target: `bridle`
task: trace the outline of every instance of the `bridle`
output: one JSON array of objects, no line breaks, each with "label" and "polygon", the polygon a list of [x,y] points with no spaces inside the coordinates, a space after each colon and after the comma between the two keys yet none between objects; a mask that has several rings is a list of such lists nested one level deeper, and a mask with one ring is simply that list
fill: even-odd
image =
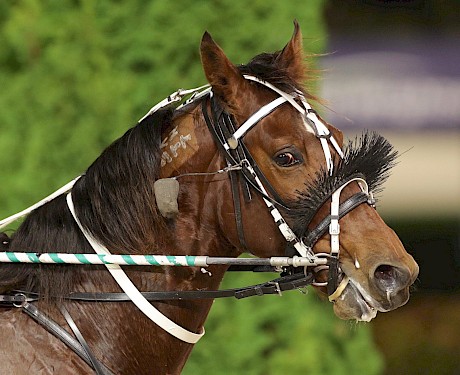
[{"label": "bridle", "polygon": [[[244,235],[239,188],[242,187],[245,202],[251,202],[253,190],[260,195],[271,215],[275,224],[286,241],[287,255],[298,254],[309,261],[312,266],[305,266],[300,276],[297,269],[291,266],[283,268],[281,278],[251,287],[220,291],[190,291],[152,292],[140,293],[118,264],[106,264],[107,268],[125,293],[73,293],[65,299],[92,301],[131,301],[148,317],[167,332],[185,342],[195,343],[204,335],[204,329],[199,333],[193,333],[178,325],[162,314],[149,302],[153,300],[170,299],[235,297],[240,298],[256,295],[280,293],[285,290],[297,289],[310,284],[327,286],[329,299],[334,302],[346,287],[348,279],[339,268],[340,244],[339,238],[340,230],[339,219],[364,202],[374,206],[374,199],[363,176],[352,175],[330,194],[331,202],[330,214],[313,229],[300,239],[289,226],[278,208],[289,211],[289,207],[281,198],[255,162],[244,142],[245,135],[262,120],[282,105],[286,103],[295,108],[301,115],[307,130],[315,134],[321,144],[325,159],[327,171],[332,174],[334,167],[334,159],[331,152],[331,148],[343,159],[343,152],[332,134],[310,106],[301,91],[295,90],[291,93],[286,93],[275,86],[254,76],[244,75],[245,79],[268,88],[277,94],[276,98],[259,109],[244,122],[238,126],[233,116],[222,110],[208,85],[189,90],[179,90],[153,107],[139,122],[153,113],[183,100],[186,95],[193,95],[175,109],[180,109],[201,99],[203,116],[219,150],[226,160],[227,166],[222,170],[229,173],[232,191],[238,236],[242,247],[248,249]],[[0,303],[9,303],[19,307],[47,328],[51,327],[55,330],[55,334],[85,360],[98,374],[111,373],[94,358],[78,330],[74,332],[80,343],[74,342],[55,326],[55,323],[41,313],[29,303],[39,298],[31,293],[18,293],[12,296],[0,295]],[[80,222],[74,208],[71,191],[67,195],[67,203],[72,216],[86,238],[97,254],[110,254],[109,250],[96,240],[92,235]],[[5,226],[54,198],[70,190],[78,179],[76,179],[32,207],[0,222],[0,227]],[[309,268],[316,267],[318,258],[327,258],[327,265],[318,266],[329,269],[328,283],[316,283]],[[330,235],[330,253],[315,254],[312,249],[316,243],[327,231]],[[340,204],[340,195],[344,188],[352,182],[357,182],[361,190]],[[70,326],[74,325],[68,313],[62,312]]]},{"label": "bridle", "polygon": [[[219,149],[225,158],[229,167],[241,166],[241,170],[234,170],[230,173],[238,173],[243,181],[243,190],[250,201],[249,185],[260,194],[276,225],[286,241],[288,254],[297,253],[302,257],[308,258],[313,264],[318,257],[327,257],[329,271],[328,282],[321,285],[327,285],[330,302],[338,298],[348,282],[348,278],[343,276],[339,290],[337,285],[341,274],[339,266],[340,246],[339,236],[340,232],[339,219],[364,202],[374,207],[375,201],[363,176],[352,176],[341,184],[328,198],[331,198],[331,213],[303,238],[298,238],[281,214],[277,207],[290,210],[264,175],[251,155],[244,143],[244,136],[263,119],[285,103],[292,105],[300,114],[305,121],[306,129],[312,131],[320,141],[325,158],[327,171],[332,175],[334,167],[333,159],[329,146],[343,159],[343,152],[332,134],[308,103],[301,91],[296,90],[291,94],[286,93],[270,83],[250,75],[244,75],[245,79],[254,82],[266,87],[280,96],[265,105],[253,114],[241,125],[237,126],[234,118],[220,109],[211,91],[209,97],[211,115],[209,115],[206,101],[202,101],[202,110],[207,125]],[[232,178],[232,188],[237,228],[241,245],[246,248],[242,223],[238,186]],[[330,236],[330,254],[314,254],[312,249],[315,244],[328,229]],[[340,195],[344,188],[352,182],[357,182],[361,190],[350,197],[344,203],[340,204]]]}]

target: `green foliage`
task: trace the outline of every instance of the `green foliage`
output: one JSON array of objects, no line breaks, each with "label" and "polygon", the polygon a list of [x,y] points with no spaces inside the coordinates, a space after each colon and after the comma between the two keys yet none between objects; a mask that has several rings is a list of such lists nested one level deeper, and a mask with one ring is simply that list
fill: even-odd
[{"label": "green foliage", "polygon": [[[216,0],[177,1],[57,0],[2,0],[0,7],[0,218],[5,217],[33,203],[82,172],[108,144],[121,135],[155,103],[180,87],[187,88],[205,84],[198,53],[199,41],[204,31],[208,29],[235,64],[247,62],[254,54],[281,49],[292,35],[294,18],[301,24],[307,52],[319,53],[324,50],[325,39],[321,13],[323,0],[266,1]],[[309,370],[313,374],[377,374],[382,364],[372,345],[369,331],[366,326],[350,326],[334,317],[329,304],[318,302],[312,293],[305,296],[292,291],[282,298],[268,297],[261,299],[217,301],[207,323],[208,335],[195,347],[184,373],[300,374]],[[233,276],[231,281],[243,284],[257,281]]]},{"label": "green foliage", "polygon": [[0,2],[0,132],[0,168],[1,172],[0,195],[0,214],[5,216],[37,200],[84,170],[105,147],[139,119],[152,105],[180,87],[195,87],[205,83],[198,52],[199,42],[204,31],[208,29],[236,63],[246,62],[256,53],[281,49],[288,40],[293,30],[292,21],[296,17],[302,25],[307,44],[312,52],[322,51],[324,40],[319,13],[322,0],[310,0],[307,7],[302,1],[280,2],[253,1],[249,4],[242,1],[196,1],[189,3],[178,1],[117,1],[25,0]]}]

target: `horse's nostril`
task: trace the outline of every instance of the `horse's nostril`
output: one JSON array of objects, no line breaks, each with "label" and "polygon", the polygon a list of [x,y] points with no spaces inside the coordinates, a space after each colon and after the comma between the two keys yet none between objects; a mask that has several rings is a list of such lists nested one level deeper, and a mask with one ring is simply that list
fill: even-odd
[{"label": "horse's nostril", "polygon": [[410,276],[408,272],[401,268],[392,265],[382,264],[377,267],[374,272],[374,278],[378,287],[384,291],[393,290],[399,290],[407,286]]},{"label": "horse's nostril", "polygon": [[395,279],[397,274],[395,267],[394,267],[390,265],[382,265],[378,266],[374,273],[375,279],[387,282],[391,281]]}]

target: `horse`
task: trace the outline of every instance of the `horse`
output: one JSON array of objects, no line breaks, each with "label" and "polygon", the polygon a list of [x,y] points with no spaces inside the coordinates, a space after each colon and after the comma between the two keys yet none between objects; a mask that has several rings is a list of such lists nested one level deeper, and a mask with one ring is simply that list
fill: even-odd
[{"label": "horse", "polygon": [[[335,314],[342,319],[370,321],[377,313],[397,309],[408,301],[411,286],[417,278],[418,266],[392,229],[387,226],[376,211],[372,191],[379,191],[398,155],[386,140],[377,134],[367,133],[346,146],[340,131],[322,119],[307,103],[314,99],[303,87],[310,73],[305,65],[301,29],[295,21],[293,35],[282,50],[258,55],[245,65],[234,66],[208,32],[203,35],[200,46],[201,61],[209,87],[178,106],[166,104],[154,109],[105,150],[74,184],[69,193],[61,194],[32,211],[11,236],[1,233],[0,250],[7,252],[32,252],[39,256],[53,249],[75,254],[109,251],[115,254],[134,255],[152,254],[238,257],[246,252],[260,258],[286,256],[311,262],[311,266],[281,268],[291,277],[310,275],[318,292],[330,296]],[[213,292],[217,289],[229,265],[210,265],[206,267],[84,266],[0,263],[0,311],[2,372],[20,374],[89,374],[180,374],[195,343],[204,333],[203,327],[214,299],[173,298],[150,302],[146,308],[117,277],[117,272],[136,292],[143,291]],[[134,303],[109,301],[90,302],[66,298],[73,293],[90,295],[119,292],[121,287]],[[69,350],[69,341],[77,341],[77,349]],[[153,321],[147,310],[161,317]],[[37,316],[44,317],[46,323],[37,324]],[[158,187],[158,182],[166,182],[166,188]],[[60,333],[52,334],[49,326]]]}]

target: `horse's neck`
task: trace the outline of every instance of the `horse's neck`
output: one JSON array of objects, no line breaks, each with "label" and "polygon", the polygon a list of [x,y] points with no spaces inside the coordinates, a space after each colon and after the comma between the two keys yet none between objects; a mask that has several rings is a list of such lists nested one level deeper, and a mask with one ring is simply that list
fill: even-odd
[{"label": "horse's neck", "polygon": [[[78,305],[71,303],[67,307],[76,320],[81,325],[80,329],[98,358],[104,363],[123,374],[164,373],[179,373],[191,351],[192,345],[180,341],[160,328],[146,317],[132,303],[89,304]],[[175,221],[168,224],[169,235],[165,236],[160,246],[145,247],[141,252],[163,255],[231,255],[232,249],[226,240],[219,234],[215,222],[215,210],[185,209],[185,206],[193,204],[203,208],[205,198],[191,184],[182,203],[184,209]],[[179,267],[123,268],[140,291],[209,290],[217,289],[225,272],[225,267],[213,266],[203,270],[199,268]],[[201,331],[212,304],[210,300],[200,301],[167,301],[154,303],[154,306],[170,319],[184,328],[197,333]],[[107,270],[83,273],[78,288],[85,291],[120,291],[118,287]]]},{"label": "horse's neck", "polygon": [[[93,343],[105,362],[112,365],[122,373],[166,373],[179,373],[191,351],[192,345],[179,341],[146,318],[133,304],[114,304],[110,307],[85,304],[81,313],[87,317],[104,316],[103,321],[86,328],[91,332],[97,331],[98,335],[90,334],[94,339]],[[154,244],[150,250],[148,244],[142,252],[164,255],[186,255],[233,256],[238,255],[219,229],[216,206],[216,184],[228,184],[227,175],[222,181],[206,183],[204,177],[179,179],[181,186],[179,197],[179,216],[167,224],[168,235],[164,235],[160,246]],[[181,117],[175,120],[169,132],[164,135],[162,145],[162,162],[161,178],[189,172],[202,172],[222,168],[222,159],[216,156],[217,150],[205,124],[197,119],[196,112],[200,108],[195,108],[192,114]],[[227,267],[215,266],[203,270],[198,268],[176,267],[135,270],[127,268],[127,273],[141,291],[207,290],[218,289]],[[199,301],[173,301],[154,303],[155,307],[176,323],[193,332],[200,333],[212,304],[210,300]],[[107,272],[103,277],[107,280],[106,287],[118,289]],[[101,285],[99,279],[97,285],[88,281],[84,289],[97,290]]]},{"label": "horse's neck", "polygon": [[[116,303],[112,304],[85,304],[79,307],[72,303],[67,307],[76,320],[81,324],[80,329],[99,359],[118,373],[129,374],[161,374],[165,373],[179,374],[191,351],[192,345],[180,341],[163,330],[144,316],[132,303]],[[157,269],[141,271],[126,271],[138,288],[143,291],[156,290],[184,290],[217,289],[224,273],[224,269],[215,267],[208,269],[209,273],[202,273],[200,269],[178,268]],[[155,307],[176,323],[193,332],[201,332],[212,304],[210,300],[200,301],[179,301],[154,303]],[[99,279],[96,286],[90,281],[86,282],[85,289],[100,290]],[[113,281],[106,277],[106,289],[115,288]]]}]

